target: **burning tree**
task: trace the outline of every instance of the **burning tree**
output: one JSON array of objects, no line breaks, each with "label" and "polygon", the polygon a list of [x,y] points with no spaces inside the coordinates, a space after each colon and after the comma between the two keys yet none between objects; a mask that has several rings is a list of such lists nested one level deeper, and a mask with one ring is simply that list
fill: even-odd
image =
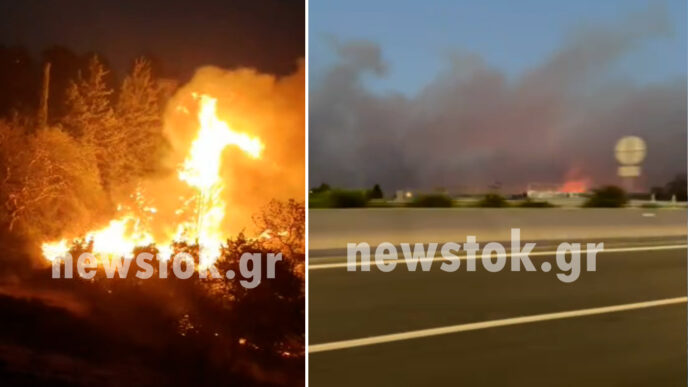
[{"label": "burning tree", "polygon": [[102,193],[100,188],[98,170],[94,163],[94,155],[65,133],[55,128],[42,129],[32,133],[24,133],[27,129],[0,122],[0,162],[5,167],[2,171],[2,190],[0,190],[0,200],[4,205],[2,215],[9,231],[14,231],[18,226],[27,233],[35,237],[54,237],[67,230],[74,232],[82,230],[92,222],[92,209],[101,207]]},{"label": "burning tree", "polygon": [[165,141],[162,135],[162,115],[163,104],[158,84],[153,77],[150,62],[143,58],[137,59],[134,63],[130,74],[124,79],[115,105],[113,101],[114,90],[108,87],[107,78],[109,72],[97,56],[92,56],[85,74],[80,73],[67,89],[67,100],[68,112],[62,120],[64,127],[84,144],[94,150],[101,175],[103,186],[110,190],[130,186],[132,181],[155,172],[159,164]]},{"label": "burning tree", "polygon": [[128,156],[126,164],[130,175],[135,177],[148,176],[160,170],[160,162],[167,146],[161,130],[162,124],[161,114],[164,106],[160,84],[153,76],[150,61],[144,58],[138,58],[134,63],[131,72],[123,81],[115,109],[117,116],[121,118],[121,127],[126,132],[125,141],[125,147],[128,153],[136,155],[135,159]]},{"label": "burning tree", "polygon": [[[81,313],[75,326],[88,326],[92,335],[91,352],[98,352],[103,342],[161,374],[174,370],[169,380],[195,382],[200,375],[209,381],[230,376],[232,381],[244,385],[255,383],[298,384],[303,378],[305,316],[304,312],[305,204],[295,200],[272,201],[254,218],[256,233],[250,237],[242,233],[231,238],[222,222],[233,205],[223,195],[230,180],[221,174],[224,152],[234,152],[248,163],[261,163],[268,145],[250,126],[234,126],[218,113],[218,98],[205,92],[190,93],[174,103],[178,116],[193,124],[194,134],[182,148],[172,149],[163,133],[165,99],[146,59],[137,60],[119,89],[110,86],[107,67],[95,56],[67,88],[64,115],[39,126],[31,116],[0,122],[0,219],[3,233],[43,244],[44,264],[69,251],[75,257],[86,251],[108,260],[122,256],[129,258],[143,251],[158,255],[154,263],[171,266],[170,255],[183,251],[193,256],[196,270],[216,261],[219,270],[239,270],[239,258],[246,252],[283,254],[284,259],[276,264],[274,278],[265,278],[256,289],[245,289],[238,279],[169,279],[106,278],[102,265],[92,281],[45,281],[49,268],[23,274],[30,290],[44,289],[51,300],[70,294]],[[162,187],[167,200],[181,199],[173,214],[164,213],[138,184],[142,181],[167,172],[174,184]],[[292,84],[304,87],[298,76],[285,85],[269,77],[258,76],[261,87],[276,88],[292,97]],[[184,152],[174,170],[163,170],[161,159],[168,151]],[[168,227],[156,229],[150,221],[162,216]],[[287,120],[301,129],[296,113]],[[191,362],[195,367],[186,375],[182,369]],[[277,162],[273,160],[260,166],[268,169]],[[275,104],[285,104],[285,98],[277,98]],[[303,114],[297,103],[293,111]],[[282,165],[274,170],[284,174]],[[43,339],[50,343],[54,334]]]},{"label": "burning tree", "polygon": [[294,258],[305,257],[305,213],[304,204],[295,200],[291,199],[285,202],[281,201],[273,200],[267,205],[263,211],[254,217],[254,221],[262,235],[271,243],[273,243],[275,248]]}]

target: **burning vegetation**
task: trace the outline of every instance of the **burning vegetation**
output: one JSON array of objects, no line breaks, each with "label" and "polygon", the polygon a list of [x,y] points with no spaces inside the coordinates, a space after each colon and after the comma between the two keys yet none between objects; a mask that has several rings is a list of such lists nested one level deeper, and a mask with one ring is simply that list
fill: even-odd
[{"label": "burning vegetation", "polygon": [[[0,121],[0,216],[4,253],[0,305],[10,316],[19,309],[18,319],[4,323],[5,335],[0,338],[0,357],[17,381],[24,381],[30,365],[8,361],[18,351],[28,351],[48,364],[38,377],[41,381],[91,385],[113,376],[137,384],[210,384],[222,378],[224,383],[281,385],[302,384],[304,355],[304,300],[305,214],[303,200],[304,164],[304,74],[303,63],[295,74],[280,78],[247,69],[228,71],[212,67],[201,68],[189,83],[173,92],[155,75],[149,60],[138,59],[119,87],[114,89],[104,62],[93,56],[65,87],[63,99],[49,100],[49,65],[45,72],[43,97],[37,110],[17,109]],[[190,253],[198,269],[213,264],[222,272],[237,271],[243,253],[282,253],[273,277],[252,290],[239,286],[239,279],[172,279],[106,278],[102,270],[91,280],[51,280],[49,264],[65,254],[93,253],[98,259],[131,258],[143,251],[157,254],[155,268],[171,264],[169,257],[178,252]],[[57,323],[36,325],[32,334],[16,321],[35,321],[51,315]]]},{"label": "burning vegetation", "polygon": [[[197,243],[199,247],[199,258],[201,266],[211,264],[219,257],[223,236],[221,224],[225,214],[226,204],[222,198],[224,184],[220,176],[222,154],[227,146],[236,146],[253,158],[260,158],[264,146],[260,139],[233,130],[224,122],[217,118],[216,111],[217,99],[204,95],[198,96],[194,93],[194,98],[199,100],[198,116],[199,128],[196,138],[192,141],[189,154],[179,169],[178,178],[196,190],[195,194],[189,199],[182,197],[183,205],[176,213],[192,213],[192,217],[178,224],[174,235],[170,235],[157,243],[162,255],[168,260],[170,256],[170,248],[173,242]],[[137,215],[130,209],[101,229],[87,233],[83,239],[91,243],[93,253],[98,255],[132,258],[135,247],[149,245],[156,241]],[[42,243],[43,256],[51,261],[65,255],[68,251],[69,245],[68,240],[64,239],[59,241]],[[154,217],[157,212],[155,207],[144,206],[140,211],[149,213],[148,218]],[[143,205],[148,201],[137,192],[137,204]]]}]

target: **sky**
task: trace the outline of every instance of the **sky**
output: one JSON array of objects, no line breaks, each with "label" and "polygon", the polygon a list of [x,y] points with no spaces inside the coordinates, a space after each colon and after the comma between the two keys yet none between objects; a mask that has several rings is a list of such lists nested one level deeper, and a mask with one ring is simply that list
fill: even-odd
[{"label": "sky", "polygon": [[477,53],[489,64],[498,68],[510,77],[522,74],[556,51],[568,34],[589,25],[617,22],[620,15],[642,11],[650,7],[665,8],[674,31],[643,44],[622,57],[611,71],[616,76],[628,76],[640,82],[651,82],[686,74],[687,18],[686,1],[608,0],[603,1],[591,0],[568,1],[532,0],[515,1],[505,0],[473,1],[459,0],[439,0],[430,2],[409,0],[309,1],[309,60],[311,85],[317,87],[317,81],[337,59],[331,44],[333,38],[343,41],[360,39],[373,41],[380,45],[388,70],[384,77],[366,78],[366,85],[376,91],[398,91],[410,96],[428,83],[454,53]]},{"label": "sky", "polygon": [[51,45],[64,45],[80,54],[92,51],[104,54],[116,71],[126,70],[135,56],[151,55],[162,60],[168,75],[189,79],[197,67],[211,64],[226,68],[253,67],[261,71],[280,75],[289,74],[298,69],[298,59],[305,56],[305,6],[303,0],[196,0],[192,1],[154,0],[137,1],[129,0],[107,1],[75,0],[48,1],[42,0],[8,0],[0,2],[0,45],[16,45],[28,47],[34,54]]},{"label": "sky", "polygon": [[309,10],[309,179],[312,187],[324,182],[336,187],[365,188],[379,183],[388,192],[403,188],[425,191],[441,188],[456,192],[479,193],[497,185],[511,193],[524,192],[529,184],[562,184],[575,181],[589,188],[610,184],[625,184],[618,176],[613,147],[622,136],[635,135],[646,140],[648,152],[634,186],[641,191],[663,184],[686,171],[686,1],[651,2],[632,0],[558,2],[546,1],[437,1],[395,1],[365,2],[356,0],[347,2],[312,1]]}]

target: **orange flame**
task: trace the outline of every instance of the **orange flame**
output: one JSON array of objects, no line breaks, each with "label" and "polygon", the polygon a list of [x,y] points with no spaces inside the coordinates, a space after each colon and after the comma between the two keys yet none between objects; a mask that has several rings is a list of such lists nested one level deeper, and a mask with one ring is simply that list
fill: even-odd
[{"label": "orange flame", "polygon": [[559,192],[568,193],[585,193],[588,189],[590,182],[590,180],[586,178],[581,178],[583,179],[569,180],[562,184],[558,189]]},{"label": "orange flame", "polygon": [[259,158],[264,148],[263,143],[257,138],[232,130],[226,122],[220,120],[216,114],[216,108],[217,100],[203,94],[200,98],[200,108],[199,115],[200,129],[197,137],[192,143],[190,153],[178,175],[180,179],[196,189],[198,206],[195,232],[200,248],[200,262],[201,266],[214,262],[220,254],[220,247],[222,242],[221,223],[224,218],[226,205],[221,198],[221,193],[224,187],[220,174],[221,155],[224,149],[231,145],[236,146],[253,158]]},{"label": "orange flame", "polygon": [[[225,214],[226,204],[220,195],[225,187],[220,175],[222,153],[228,146],[236,146],[254,160],[260,158],[264,149],[264,145],[259,138],[235,131],[225,122],[218,118],[216,112],[217,100],[207,95],[200,95],[199,99],[199,128],[196,138],[192,141],[190,150],[183,164],[178,171],[178,178],[195,189],[196,220],[178,224],[175,235],[171,235],[157,247],[165,259],[170,257],[171,251],[169,246],[173,240],[191,242],[198,242],[200,249],[199,266],[204,267],[215,261],[219,256],[223,239],[221,224]],[[139,218],[128,212],[120,217],[111,221],[107,227],[89,232],[82,239],[93,243],[93,254],[131,258],[135,246],[144,246],[156,242],[150,232],[146,230]],[[44,257],[51,261],[68,253],[69,249],[68,238],[59,241],[43,243],[42,250]],[[157,212],[153,207],[145,209],[152,216]]]}]

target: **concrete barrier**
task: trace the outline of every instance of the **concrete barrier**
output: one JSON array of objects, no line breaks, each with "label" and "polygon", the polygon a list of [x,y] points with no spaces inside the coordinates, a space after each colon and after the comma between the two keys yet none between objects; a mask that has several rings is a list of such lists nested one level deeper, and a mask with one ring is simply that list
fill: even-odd
[{"label": "concrete barrier", "polygon": [[634,208],[612,209],[565,209],[561,208],[541,209],[491,209],[445,208],[431,209],[397,208],[369,209],[313,209],[309,211],[309,251],[336,249],[345,249],[348,242],[366,242],[373,246],[383,242],[399,243],[465,241],[466,235],[474,235],[481,241],[509,241],[511,228],[521,228],[521,240],[601,240],[613,238],[640,238],[685,236],[687,231],[687,214],[685,209],[646,209]]}]

